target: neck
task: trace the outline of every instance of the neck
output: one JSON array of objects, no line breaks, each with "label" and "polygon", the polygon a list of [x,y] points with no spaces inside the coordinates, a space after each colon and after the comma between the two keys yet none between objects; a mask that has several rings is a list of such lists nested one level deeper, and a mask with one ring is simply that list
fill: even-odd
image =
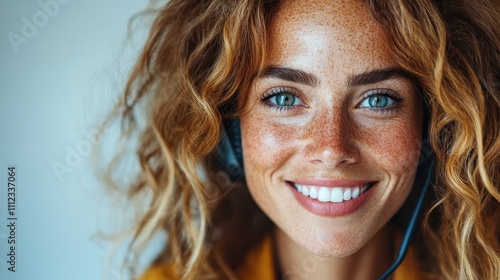
[{"label": "neck", "polygon": [[286,234],[276,227],[274,232],[277,262],[281,271],[279,279],[310,279],[321,280],[325,279],[350,280],[356,280],[375,279],[383,273],[391,264],[394,258],[394,241],[386,225],[362,248],[355,253],[348,256],[339,258],[331,257],[322,257],[310,253],[290,239]]}]

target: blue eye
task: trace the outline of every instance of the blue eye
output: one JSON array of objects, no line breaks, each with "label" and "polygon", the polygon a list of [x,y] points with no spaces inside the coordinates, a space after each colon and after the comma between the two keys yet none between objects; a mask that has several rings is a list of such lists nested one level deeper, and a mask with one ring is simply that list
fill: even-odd
[{"label": "blue eye", "polygon": [[271,107],[275,107],[277,109],[290,109],[296,106],[303,105],[303,103],[296,93],[290,89],[281,88],[277,88],[267,93],[267,94],[261,99]]},{"label": "blue eye", "polygon": [[281,93],[270,98],[269,100],[279,106],[289,106],[298,105],[294,103],[298,100],[293,94],[289,93]]},{"label": "blue eye", "polygon": [[386,93],[374,93],[376,94],[372,94],[364,99],[359,106],[360,107],[365,108],[382,109],[395,106],[395,105],[401,100],[394,97],[388,96],[388,94]]}]

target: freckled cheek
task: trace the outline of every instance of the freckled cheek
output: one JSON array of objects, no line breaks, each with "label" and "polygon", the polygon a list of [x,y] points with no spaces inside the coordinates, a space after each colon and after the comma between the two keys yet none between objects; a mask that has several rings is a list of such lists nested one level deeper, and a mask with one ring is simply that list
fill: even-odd
[{"label": "freckled cheek", "polygon": [[414,171],[417,166],[420,153],[421,141],[421,133],[416,129],[409,129],[406,127],[393,128],[381,132],[370,135],[365,138],[365,147],[369,150],[368,154],[372,157],[371,161],[380,164],[383,169],[397,174],[401,174]]},{"label": "freckled cheek", "polygon": [[274,172],[273,167],[278,167],[293,153],[292,144],[296,136],[294,130],[288,129],[282,125],[276,124],[263,120],[254,120],[250,121],[242,120],[241,123],[243,152],[245,165],[251,164],[253,167],[267,169]]}]

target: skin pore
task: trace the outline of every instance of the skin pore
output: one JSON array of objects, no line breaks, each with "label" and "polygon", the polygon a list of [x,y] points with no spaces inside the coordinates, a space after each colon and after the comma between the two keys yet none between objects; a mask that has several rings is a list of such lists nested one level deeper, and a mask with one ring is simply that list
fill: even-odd
[{"label": "skin pore", "polygon": [[[412,82],[391,58],[386,35],[361,1],[337,0],[333,1],[293,0],[282,2],[271,22],[268,31],[269,47],[266,61],[267,69],[263,75],[255,79],[240,119],[241,123],[244,164],[247,183],[253,198],[259,206],[276,224],[275,237],[279,265],[283,274],[304,279],[375,279],[393,262],[394,237],[386,224],[402,205],[410,192],[415,177],[420,147],[423,112],[421,99]],[[295,186],[299,184],[332,187],[346,186],[354,191],[356,184],[369,186],[369,190],[355,198],[342,202],[314,202],[305,207]],[[296,271],[312,264],[312,268],[302,273]]]}]

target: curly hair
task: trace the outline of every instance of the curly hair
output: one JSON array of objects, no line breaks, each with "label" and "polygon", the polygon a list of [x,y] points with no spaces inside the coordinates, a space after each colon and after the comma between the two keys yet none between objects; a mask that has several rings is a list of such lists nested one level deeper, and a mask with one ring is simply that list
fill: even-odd
[{"label": "curly hair", "polygon": [[[138,217],[129,251],[139,256],[156,232],[166,232],[167,241],[155,264],[171,263],[181,279],[220,278],[231,278],[247,252],[272,228],[272,223],[254,203],[243,183],[233,183],[213,162],[217,160],[214,151],[220,139],[222,119],[238,115],[238,109],[233,101],[240,94],[244,97],[254,77],[263,71],[266,54],[266,28],[278,2],[271,0],[219,0],[215,1],[171,0],[158,10],[147,41],[131,73],[120,101],[105,123],[120,122],[122,139],[137,138],[135,154],[141,169],[126,187],[129,199],[149,197],[148,206]],[[426,270],[441,279],[500,279],[500,127],[500,14],[489,1],[443,1],[435,0],[403,1],[365,0],[373,16],[387,32],[395,61],[418,81],[425,96],[430,114],[430,141],[436,156],[434,191],[437,199],[430,204],[423,222],[427,239],[422,251],[434,254],[438,262],[422,262]],[[106,171],[112,183],[123,160],[123,154],[118,152]],[[431,221],[432,214],[437,217],[437,224]]]}]

